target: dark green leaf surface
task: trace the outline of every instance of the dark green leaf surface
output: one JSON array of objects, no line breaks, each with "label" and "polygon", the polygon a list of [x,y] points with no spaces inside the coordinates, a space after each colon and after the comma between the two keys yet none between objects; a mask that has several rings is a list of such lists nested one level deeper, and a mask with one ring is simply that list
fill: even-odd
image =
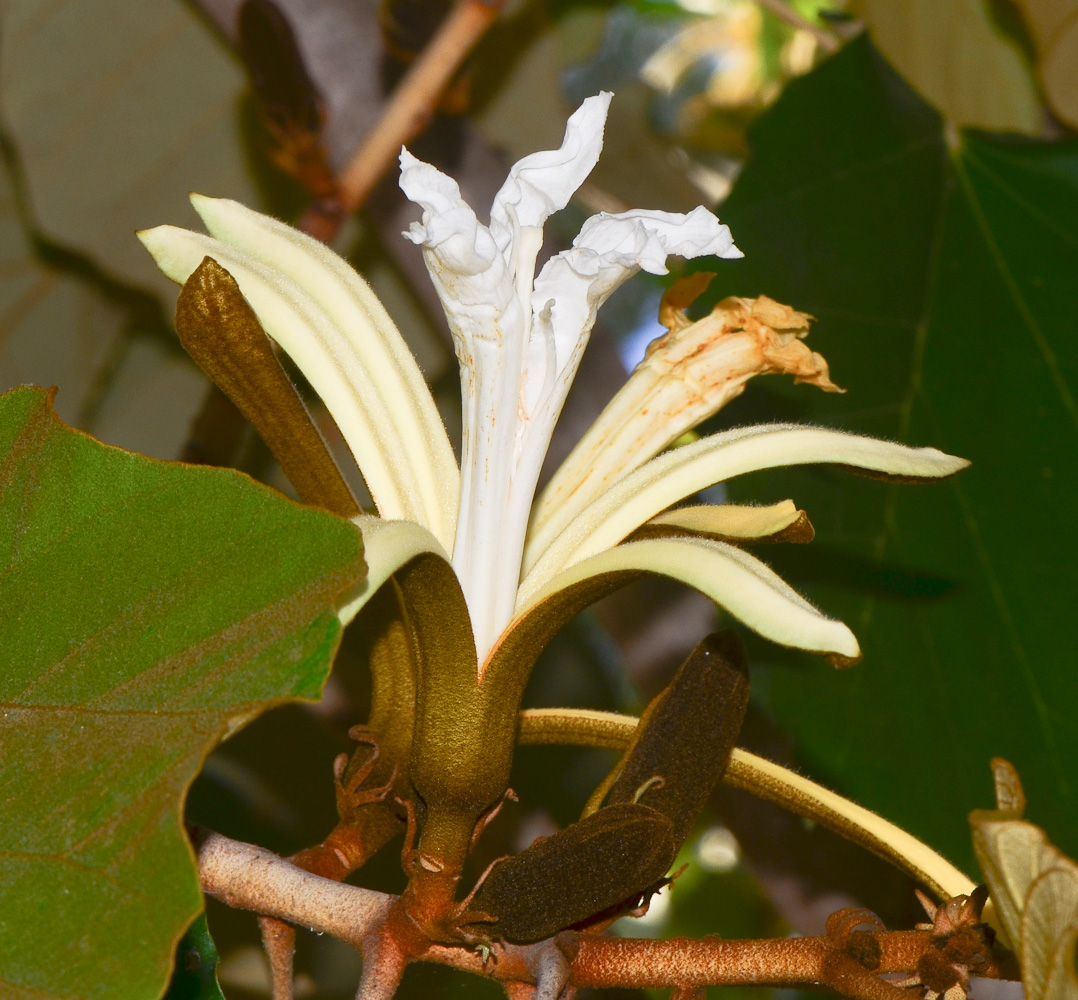
[{"label": "dark green leaf surface", "polygon": [[181,830],[181,799],[204,757],[222,735],[277,699],[316,696],[328,673],[341,629],[333,607],[338,593],[363,575],[360,537],[348,523],[290,502],[236,473],[159,462],[106,446],[61,424],[42,389],[22,388],[0,399],[0,803],[0,997],[156,997],[164,990],[176,942],[201,905],[191,850]]},{"label": "dark green leaf surface", "polygon": [[209,930],[205,913],[195,921],[184,935],[176,950],[175,968],[164,1000],[225,1000],[217,979],[218,951]]},{"label": "dark green leaf surface", "polygon": [[809,343],[830,361],[832,376],[850,392],[838,398],[772,383],[751,388],[729,419],[739,422],[783,418],[823,423],[939,448],[971,459],[974,467],[948,483],[920,487],[866,483],[834,470],[780,472],[731,483],[733,497],[764,502],[791,496],[808,511],[818,532],[814,546],[774,554],[774,565],[857,632],[866,655],[854,672],[834,674],[762,646],[751,658],[772,661],[753,681],[775,715],[798,739],[806,762],[819,777],[901,823],[973,871],[965,812],[993,800],[988,760],[994,754],[1014,760],[1028,789],[1032,815],[1070,855],[1078,851],[1078,617],[1074,613],[1078,478],[1078,142],[1051,145],[946,130],[936,114],[909,90],[864,40],[858,40],[788,90],[754,130],[753,155],[721,213],[747,257],[721,266],[710,296],[767,294],[819,317]]}]

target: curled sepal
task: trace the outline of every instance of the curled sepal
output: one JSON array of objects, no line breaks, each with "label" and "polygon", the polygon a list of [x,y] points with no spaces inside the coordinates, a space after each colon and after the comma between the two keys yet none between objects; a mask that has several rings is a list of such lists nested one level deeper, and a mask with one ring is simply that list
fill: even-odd
[{"label": "curled sepal", "polygon": [[495,865],[477,891],[461,923],[473,922],[479,932],[518,943],[540,941],[571,927],[587,923],[598,916],[609,917],[636,907],[653,890],[659,888],[677,853],[672,821],[661,813],[641,804],[621,803],[603,809],[535,843],[522,852]]},{"label": "curled sepal", "polygon": [[251,423],[273,453],[303,502],[321,507],[346,518],[360,514],[360,508],[294,385],[276,357],[272,344],[231,274],[211,258],[206,256],[184,284],[177,300],[175,322],[180,342],[194,360]]},{"label": "curled sepal", "polygon": [[698,535],[735,544],[756,543],[808,543],[814,539],[814,529],[805,511],[799,510],[791,499],[769,506],[754,506],[727,504],[711,505],[697,505],[670,510],[650,519],[630,536],[632,540],[681,535]]},{"label": "curled sepal", "polygon": [[543,529],[529,537],[523,566],[526,574],[519,591],[518,610],[561,569],[613,546],[658,513],[711,485],[745,473],[782,466],[813,464],[836,464],[887,478],[917,481],[945,478],[962,470],[970,463],[932,448],[917,448],[828,429],[791,425],[775,424],[741,428],[717,434],[658,456],[610,487],[570,522],[556,537]]},{"label": "curled sepal", "polygon": [[587,605],[645,573],[668,577],[697,589],[750,628],[778,644],[820,653],[838,666],[847,666],[861,658],[857,640],[846,625],[821,613],[762,562],[736,546],[702,537],[673,537],[629,542],[583,560],[554,577],[544,588],[529,594],[515,621],[507,631],[506,644],[521,641],[516,634],[528,628],[533,617],[538,625],[546,622],[556,613],[560,624]]},{"label": "curled sepal", "polygon": [[712,791],[725,772],[743,722],[749,699],[749,679],[744,653],[735,632],[728,630],[709,636],[696,647],[677,672],[670,684],[649,704],[620,765],[606,803],[637,802],[657,810],[671,819],[676,843],[683,842]]},{"label": "curled sepal", "polygon": [[989,888],[991,901],[1008,943],[1019,957],[1026,994],[1029,1000],[1076,1000],[1078,996],[1078,976],[1075,972],[1075,954],[1078,943],[1078,865],[1053,846],[1042,829],[1022,819],[1025,798],[1015,769],[1006,761],[998,758],[991,761],[996,780],[997,810],[974,810],[970,815],[975,852]]}]

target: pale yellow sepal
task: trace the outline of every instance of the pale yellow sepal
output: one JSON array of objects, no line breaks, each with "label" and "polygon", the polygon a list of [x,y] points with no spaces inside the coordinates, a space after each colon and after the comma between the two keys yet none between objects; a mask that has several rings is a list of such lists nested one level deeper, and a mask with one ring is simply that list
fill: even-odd
[{"label": "pale yellow sepal", "polygon": [[345,599],[338,611],[338,616],[344,625],[349,624],[364,605],[392,575],[415,558],[433,554],[449,564],[449,555],[431,533],[414,522],[402,520],[388,520],[378,517],[362,515],[352,519],[362,534],[365,558],[368,568],[367,576]]},{"label": "pale yellow sepal", "polygon": [[997,758],[992,762],[997,788],[997,810],[974,810],[970,815],[975,852],[990,890],[990,899],[1005,939],[1019,957],[1027,1000],[1078,1000],[1078,976],[1075,972],[1075,954],[1078,941],[1078,865],[1052,845],[1042,829],[1022,819],[1024,797],[1016,771],[1007,761]]},{"label": "pale yellow sepal", "polygon": [[932,448],[917,448],[822,428],[777,424],[740,428],[711,436],[656,457],[603,493],[555,537],[547,530],[536,531],[525,548],[524,577],[521,588],[524,599],[544,586],[556,573],[617,543],[649,519],[708,486],[748,472],[777,467],[819,463],[838,464],[905,479],[933,479],[955,474],[970,463]]},{"label": "pale yellow sepal", "polygon": [[380,514],[390,519],[409,519],[432,530],[439,526],[443,537],[450,529],[436,494],[423,489],[427,477],[415,468],[427,445],[416,454],[411,447],[420,443],[404,438],[393,411],[402,409],[399,402],[385,396],[386,386],[376,384],[366,366],[321,304],[295,281],[244,252],[211,237],[170,226],[161,226],[138,234],[162,271],[181,285],[208,255],[233,275],[266,330],[298,366],[335,419],[360,468]]},{"label": "pale yellow sepal", "polygon": [[543,588],[522,594],[517,610],[518,619],[555,594],[585,580],[608,574],[647,573],[665,576],[697,589],[753,630],[778,644],[823,653],[842,665],[858,660],[861,654],[856,638],[846,625],[822,614],[761,561],[733,545],[705,538],[675,537],[625,543],[579,562],[554,577]]},{"label": "pale yellow sepal", "polygon": [[648,520],[644,527],[675,528],[707,535],[716,535],[725,539],[750,541],[780,537],[787,533],[794,534],[793,541],[811,540],[812,528],[804,511],[798,509],[791,499],[769,506],[755,506],[728,504],[688,506],[667,511]]},{"label": "pale yellow sepal", "polygon": [[451,444],[430,391],[412,353],[393,320],[365,280],[346,261],[322,243],[276,219],[254,211],[234,201],[191,194],[192,203],[212,236],[246,253],[295,282],[323,308],[369,374],[370,383],[380,391],[400,439],[400,447],[410,455],[421,493],[428,504],[431,519],[428,526],[447,548],[451,546],[457,514],[460,474]]}]

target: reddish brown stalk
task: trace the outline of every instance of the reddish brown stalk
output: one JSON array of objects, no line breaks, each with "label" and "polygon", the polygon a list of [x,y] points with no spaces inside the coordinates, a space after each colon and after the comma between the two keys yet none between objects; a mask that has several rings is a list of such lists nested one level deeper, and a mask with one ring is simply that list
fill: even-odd
[{"label": "reddish brown stalk", "polygon": [[[788,986],[829,983],[836,976],[827,968],[828,960],[838,956],[857,964],[837,950],[835,940],[825,937],[750,940],[696,939],[679,938],[662,941],[634,939],[596,938],[582,937],[572,965],[572,984],[579,986],[604,987],[620,986],[655,987],[751,984]],[[932,939],[928,931],[894,931],[876,935],[881,947],[881,961],[877,973],[901,972],[914,967]]]},{"label": "reddish brown stalk", "polygon": [[295,930],[291,925],[272,917],[260,916],[258,920],[263,946],[271,969],[272,996],[273,1000],[294,1000],[293,978],[293,963],[295,948]]},{"label": "reddish brown stalk", "polygon": [[[552,986],[560,982],[579,987],[650,987],[689,990],[702,985],[822,985],[858,1000],[896,1000],[910,995],[878,977],[884,974],[917,972],[923,956],[939,944],[932,931],[852,931],[840,919],[833,933],[819,937],[763,940],[675,939],[664,941],[607,938],[568,932],[531,946],[496,945],[489,961],[467,947],[433,943],[425,938],[395,897],[331,881],[304,871],[262,849],[210,833],[199,849],[200,876],[204,890],[231,904],[331,934],[361,949],[379,969],[376,979],[365,983],[378,995],[388,995],[406,961],[435,961],[509,983]],[[863,913],[850,927],[866,926]],[[873,947],[867,950],[861,937],[872,937]],[[977,974],[999,975],[994,966]]]}]

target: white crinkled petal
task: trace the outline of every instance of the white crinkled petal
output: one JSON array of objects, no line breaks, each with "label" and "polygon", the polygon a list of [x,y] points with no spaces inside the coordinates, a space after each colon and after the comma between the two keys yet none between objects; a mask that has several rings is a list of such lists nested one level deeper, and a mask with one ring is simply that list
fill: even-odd
[{"label": "white crinkled petal", "polygon": [[506,313],[514,317],[510,324],[517,323],[514,290],[504,260],[487,227],[479,222],[473,210],[462,200],[457,183],[429,164],[419,160],[404,148],[400,155],[401,168],[400,187],[408,198],[424,208],[422,222],[413,224],[406,237],[423,248],[425,262],[446,313],[462,364],[473,364],[472,346],[475,338],[491,340],[505,332]]},{"label": "white crinkled petal", "polygon": [[573,243],[574,248],[588,249],[599,255],[603,262],[610,261],[638,267],[657,274],[667,273],[666,256],[676,254],[689,258],[710,254],[729,259],[742,257],[743,253],[734,245],[729,228],[719,222],[713,213],[701,206],[686,214],[638,209],[616,214],[600,213],[587,220]]},{"label": "white crinkled petal", "polygon": [[[401,170],[399,185],[409,199],[422,207],[424,211],[438,215],[464,204],[457,182],[430,164],[420,160],[406,149],[402,147],[399,159]],[[413,242],[419,242],[410,236]]]},{"label": "white crinkled petal", "polygon": [[612,94],[607,91],[585,100],[568,120],[561,146],[557,149],[537,152],[523,158],[514,165],[494,200],[491,211],[491,229],[502,251],[507,252],[516,227],[542,226],[550,215],[566,207],[571,197],[591,172],[598,160],[602,148],[604,127]]},{"label": "white crinkled petal", "polygon": [[[666,273],[667,255],[676,254],[689,258],[711,253],[728,259],[744,256],[734,244],[729,228],[702,206],[686,214],[644,210],[635,210],[615,215],[600,213],[586,221],[571,248],[550,258],[535,280],[532,302],[533,322],[522,393],[529,414],[560,394],[566,394],[600,307],[621,284],[641,269],[658,274]],[[547,373],[556,371],[556,382],[552,382]],[[552,347],[556,356],[553,363],[548,355]]]},{"label": "white crinkled petal", "polygon": [[[510,568],[502,555],[502,523],[510,473],[510,463],[527,314],[516,287],[507,257],[498,247],[489,229],[479,222],[471,208],[461,200],[457,184],[431,166],[402,151],[400,185],[405,194],[424,209],[422,219],[406,236],[422,247],[426,265],[445,311],[461,368],[463,414],[460,505],[452,561],[472,612],[477,641],[482,644],[484,635],[497,635],[491,618],[498,613],[489,591],[500,594],[503,618],[511,614],[519,568],[519,555]],[[524,525],[520,525],[517,552],[523,547]]]}]

